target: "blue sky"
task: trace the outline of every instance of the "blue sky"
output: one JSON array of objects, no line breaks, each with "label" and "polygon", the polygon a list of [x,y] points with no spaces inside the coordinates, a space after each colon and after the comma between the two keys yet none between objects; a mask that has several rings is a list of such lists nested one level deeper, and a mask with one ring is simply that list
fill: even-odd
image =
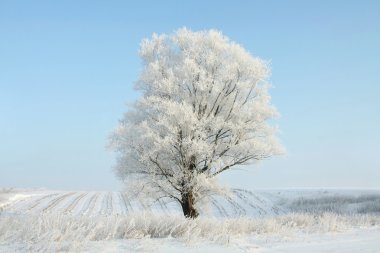
[{"label": "blue sky", "polygon": [[154,33],[171,33],[184,26],[194,30],[217,29],[244,47],[254,55],[270,61],[272,70],[271,81],[274,87],[271,91],[273,102],[282,115],[276,122],[281,130],[280,138],[288,150],[287,155],[229,172],[222,176],[221,180],[234,186],[250,188],[313,187],[380,187],[380,74],[380,1],[160,1],[68,1],[2,1],[0,6],[0,186],[29,187],[45,187],[55,189],[90,190],[118,190],[121,186],[113,174],[114,155],[105,149],[108,134],[117,124],[128,104],[139,96],[132,88],[141,68],[138,51],[140,41]]}]

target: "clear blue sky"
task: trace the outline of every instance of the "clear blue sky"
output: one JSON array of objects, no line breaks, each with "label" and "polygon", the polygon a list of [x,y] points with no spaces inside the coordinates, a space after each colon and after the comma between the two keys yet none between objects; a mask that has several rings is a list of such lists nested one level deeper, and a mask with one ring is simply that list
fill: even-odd
[{"label": "clear blue sky", "polygon": [[265,161],[257,165],[223,175],[222,180],[236,186],[249,188],[284,187],[380,187],[380,1],[133,1],[40,1],[2,1],[0,3],[0,186],[29,187],[45,187],[55,189],[79,189],[118,190],[120,185],[112,173],[114,155],[105,149],[108,134],[117,124],[128,104],[139,96],[132,88],[141,68],[138,51],[140,41],[154,33],[170,33],[183,26],[196,30],[215,28],[242,45],[254,55],[271,61],[272,73],[271,81],[275,87],[271,90],[273,102],[282,115],[276,122],[282,131],[280,136],[288,151],[286,156]]}]

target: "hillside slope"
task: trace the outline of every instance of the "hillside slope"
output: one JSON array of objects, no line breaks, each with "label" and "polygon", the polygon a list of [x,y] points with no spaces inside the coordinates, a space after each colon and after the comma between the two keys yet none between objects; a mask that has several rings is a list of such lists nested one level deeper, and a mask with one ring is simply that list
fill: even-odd
[{"label": "hillside slope", "polygon": [[[310,213],[332,212],[342,214],[365,213],[380,213],[380,190],[265,190],[251,191],[239,189],[233,189],[229,197],[212,196],[210,206],[201,211],[201,215],[208,217],[240,217],[244,216],[257,217],[269,217],[297,212]],[[0,206],[4,213],[19,214],[60,213],[60,214],[93,216],[104,215],[127,215],[131,213],[138,213],[151,211],[157,214],[182,214],[178,203],[166,203],[158,201],[152,205],[143,202],[129,196],[125,193],[121,192],[89,191],[62,191],[9,189],[0,193]]]}]

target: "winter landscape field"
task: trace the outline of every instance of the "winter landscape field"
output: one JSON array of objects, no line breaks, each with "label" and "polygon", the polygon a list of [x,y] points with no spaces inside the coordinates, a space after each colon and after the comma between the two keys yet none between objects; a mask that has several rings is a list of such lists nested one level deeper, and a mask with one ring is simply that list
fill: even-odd
[{"label": "winter landscape field", "polygon": [[360,252],[378,252],[380,245],[380,190],[343,190],[331,189],[325,190],[309,189],[265,190],[249,191],[238,189],[233,190],[227,199],[215,197],[208,210],[201,213],[198,219],[185,219],[177,203],[167,204],[157,202],[153,205],[148,205],[120,192],[82,192],[56,191],[41,189],[8,189],[1,190],[0,239],[0,252]]},{"label": "winter landscape field", "polygon": [[170,253],[380,253],[380,74],[380,0],[351,1],[251,1],[237,0],[89,1],[30,1],[0,1],[0,253],[133,253],[137,252]]}]

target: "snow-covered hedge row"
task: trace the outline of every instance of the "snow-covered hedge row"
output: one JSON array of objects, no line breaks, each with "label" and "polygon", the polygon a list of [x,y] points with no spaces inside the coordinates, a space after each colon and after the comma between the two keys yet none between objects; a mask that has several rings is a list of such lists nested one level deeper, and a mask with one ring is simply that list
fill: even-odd
[{"label": "snow-covered hedge row", "polygon": [[366,194],[357,196],[344,195],[326,196],[322,197],[306,198],[302,197],[286,204],[290,211],[295,212],[304,212],[308,213],[317,214],[329,212],[339,214],[380,214],[380,196],[377,194]]}]

